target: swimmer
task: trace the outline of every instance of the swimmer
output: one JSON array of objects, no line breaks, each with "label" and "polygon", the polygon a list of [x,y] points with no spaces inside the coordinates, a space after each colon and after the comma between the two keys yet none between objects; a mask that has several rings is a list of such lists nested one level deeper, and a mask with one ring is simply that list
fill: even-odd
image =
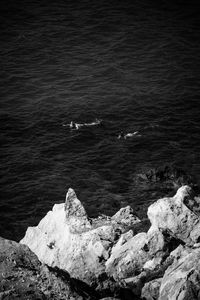
[{"label": "swimmer", "polygon": [[93,126],[101,124],[102,120],[100,120],[96,118],[94,122],[89,123],[85,123],[82,125],[87,126]]},{"label": "swimmer", "polygon": [[69,127],[71,129],[75,129],[75,124],[72,120],[69,124],[65,124],[65,123],[61,125],[64,127]]},{"label": "swimmer", "polygon": [[96,117],[95,122],[93,122],[94,125],[98,125],[102,123],[102,120],[101,119],[97,119]]},{"label": "swimmer", "polygon": [[[138,133],[140,132],[136,131],[132,133],[128,133],[124,136],[125,140],[126,138],[130,138],[137,135],[138,137]],[[141,136],[140,134],[139,136]]]},{"label": "swimmer", "polygon": [[100,120],[96,118],[94,122],[88,123],[77,123],[72,121],[68,124],[62,124],[62,126],[70,126],[68,127],[72,130],[78,130],[82,127],[86,127],[93,126],[101,124],[102,120]]},{"label": "swimmer", "polygon": [[121,131],[119,135],[118,135],[117,139],[120,139],[125,138],[125,134],[122,132]]},{"label": "swimmer", "polygon": [[78,130],[79,130],[80,127],[84,125],[82,124],[75,123],[75,129]]},{"label": "swimmer", "polygon": [[69,125],[70,129],[77,129],[76,126],[76,122],[75,124],[72,120]]},{"label": "swimmer", "polygon": [[122,132],[121,131],[117,138],[120,139],[124,138],[123,139],[131,138],[135,136],[141,137],[141,134],[140,136],[139,131],[136,131],[132,133],[127,133],[125,134]]}]

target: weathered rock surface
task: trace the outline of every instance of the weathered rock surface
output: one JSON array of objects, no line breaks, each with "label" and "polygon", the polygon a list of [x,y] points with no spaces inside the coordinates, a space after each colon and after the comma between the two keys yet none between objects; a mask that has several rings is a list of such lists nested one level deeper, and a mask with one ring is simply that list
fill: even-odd
[{"label": "weathered rock surface", "polygon": [[159,295],[159,292],[162,278],[158,278],[156,279],[155,279],[149,282],[145,283],[144,287],[142,288],[141,297],[147,300],[153,300],[158,299]]},{"label": "weathered rock surface", "polygon": [[138,222],[138,218],[134,215],[134,211],[133,210],[130,206],[126,206],[126,207],[120,209],[116,214],[112,216],[111,220],[113,221],[113,225],[116,221],[118,227],[119,226],[121,227],[124,226],[125,228],[136,224]]},{"label": "weathered rock surface", "polygon": [[106,262],[106,272],[116,280],[134,276],[136,273],[140,273],[144,264],[146,261],[148,255],[145,250],[145,245],[147,241],[147,237],[146,233],[140,233],[135,236],[131,236],[131,230],[121,236],[119,240],[112,250],[110,258]]},{"label": "weathered rock surface", "polygon": [[83,206],[77,197],[73,189],[70,188],[66,196],[66,200],[64,205],[65,215],[65,220],[67,224],[69,227],[70,232],[78,233],[87,230],[91,229],[91,224],[89,220],[86,212]]},{"label": "weathered rock surface", "polygon": [[[97,291],[104,290],[104,297],[112,296],[121,299],[141,299],[151,300],[155,299],[166,300],[200,299],[199,291],[200,287],[199,261],[200,239],[200,219],[198,214],[199,208],[199,199],[189,186],[181,186],[174,197],[160,199],[151,205],[148,210],[148,217],[152,225],[147,232],[138,231],[137,227],[140,221],[134,214],[130,206],[120,209],[113,217],[101,216],[95,219],[88,218],[87,214],[81,203],[77,198],[75,192],[70,189],[67,194],[65,203],[54,206],[52,210],[41,221],[37,227],[28,228],[25,236],[21,243],[28,245],[41,261],[52,267],[56,267],[68,271],[71,276],[88,284]],[[120,288],[120,293],[114,290]]]},{"label": "weathered rock surface", "polygon": [[[65,275],[59,276],[55,270],[50,271],[48,267],[41,264],[36,256],[27,246],[19,244],[15,242],[0,238],[0,299],[19,299],[23,300],[34,299],[75,299],[79,300],[84,299],[92,299],[86,292],[82,298],[81,294],[84,293],[76,286],[71,281],[69,274],[65,273]],[[75,291],[80,290],[80,295]]]},{"label": "weathered rock surface", "polygon": [[180,253],[180,257],[174,261],[172,265],[167,269],[162,279],[161,284],[159,295],[159,300],[195,300],[200,299],[200,248],[196,249],[186,249],[188,253],[184,253],[184,255]]},{"label": "weathered rock surface", "polygon": [[131,225],[139,222],[139,219],[133,215],[133,210],[129,207],[121,210],[112,218],[103,218],[97,219],[92,222],[88,217],[82,205],[76,196],[74,190],[70,189],[67,194],[65,203],[54,205],[53,210],[49,212],[41,221],[37,227],[29,227],[21,243],[28,245],[31,250],[35,253],[42,262],[54,267],[56,266],[69,272],[71,276],[84,281],[89,284],[105,272],[105,262],[109,257],[112,246],[123,230],[126,224]]},{"label": "weathered rock surface", "polygon": [[[181,255],[187,258],[188,247],[182,245],[195,245],[199,240],[199,217],[184,204],[186,200],[190,199],[194,196],[190,187],[186,186],[180,188],[174,197],[161,199],[151,205],[148,211],[148,215],[152,225],[147,233],[141,233],[134,236],[132,231],[122,234],[115,246],[113,246],[110,257],[106,262],[106,270],[108,274],[113,276],[115,280],[120,281],[133,290],[135,294],[140,295],[142,289],[143,298],[149,292],[148,299],[158,299],[160,279],[167,271],[169,266]],[[152,281],[151,284],[147,282]],[[195,264],[192,266],[195,268]],[[143,287],[145,282],[145,287]]]},{"label": "weathered rock surface", "polygon": [[198,242],[200,235],[200,221],[199,217],[184,204],[185,201],[192,196],[192,189],[188,186],[184,186],[179,189],[174,197],[168,198],[164,198],[159,200],[150,206],[147,213],[149,218],[152,225],[162,231],[168,231],[172,235],[187,244],[192,244]]}]

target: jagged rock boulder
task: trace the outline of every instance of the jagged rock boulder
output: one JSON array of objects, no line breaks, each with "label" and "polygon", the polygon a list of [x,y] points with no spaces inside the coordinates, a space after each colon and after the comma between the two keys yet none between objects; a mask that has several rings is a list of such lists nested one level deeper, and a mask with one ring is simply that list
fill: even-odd
[{"label": "jagged rock boulder", "polygon": [[153,300],[158,299],[159,295],[159,292],[162,278],[159,278],[155,279],[146,283],[142,289],[141,295],[142,299],[149,300]]},{"label": "jagged rock boulder", "polygon": [[142,273],[142,279],[147,278],[150,271],[152,272],[155,270],[160,272],[163,274],[165,269],[162,265],[163,262],[173,249],[180,244],[175,244],[174,248],[171,244],[171,238],[164,235],[156,228],[151,227],[147,233],[145,232],[134,235],[133,231],[131,230],[121,235],[119,239],[112,249],[111,254],[109,258],[105,263],[106,267],[106,272],[111,276],[117,281],[121,281],[122,280],[132,286],[131,282],[137,282],[138,285],[141,278],[138,274]]},{"label": "jagged rock boulder", "polygon": [[184,186],[179,189],[174,197],[166,198],[161,199],[152,204],[148,209],[147,215],[150,220],[152,226],[156,227],[163,232],[166,231],[173,236],[181,240],[187,244],[192,244],[198,242],[200,235],[200,220],[198,216],[186,206],[184,202],[189,198],[193,197],[192,193],[192,189],[188,186]]},{"label": "jagged rock boulder", "polygon": [[[19,299],[23,300],[32,299],[75,299],[79,300],[84,299],[92,299],[85,291],[83,298],[81,295],[82,291],[76,286],[72,283],[69,274],[65,273],[65,276],[60,277],[56,271],[50,271],[48,267],[41,264],[36,256],[27,246],[16,243],[16,242],[0,238],[0,299],[4,299],[8,300]],[[75,291],[80,290],[80,295]]]},{"label": "jagged rock boulder", "polygon": [[[153,269],[144,268],[139,275],[125,279],[126,286],[130,288],[134,293],[144,300],[187,300],[185,299],[199,300],[199,292],[200,288],[199,275],[199,265],[198,260],[199,254],[200,244],[196,244],[198,249],[192,249],[188,247],[180,245],[173,251],[169,255],[164,261],[157,265],[157,267]],[[192,257],[192,253],[194,255],[193,259],[189,259]],[[185,296],[182,298],[180,297]]]},{"label": "jagged rock boulder", "polygon": [[185,249],[184,251],[180,252],[178,257],[173,263],[166,271],[162,279],[159,294],[159,300],[196,300],[200,299],[200,248],[195,249]]},{"label": "jagged rock boulder", "polygon": [[145,246],[147,242],[147,233],[140,233],[133,237],[131,231],[124,234],[122,234],[119,240],[116,245],[112,249],[111,255],[106,262],[106,272],[116,280],[120,280],[129,277],[133,276],[137,273],[141,272],[143,266],[147,259],[148,255],[145,250]]},{"label": "jagged rock boulder", "polygon": [[115,221],[117,223],[116,225],[121,227],[123,226],[124,228],[129,227],[136,224],[138,222],[138,218],[134,215],[134,211],[133,210],[130,206],[126,206],[126,207],[120,209],[116,214],[111,217],[111,221],[112,219],[114,225]]},{"label": "jagged rock boulder", "polygon": [[139,219],[133,215],[133,211],[129,207],[122,210],[112,218],[103,218],[103,223],[101,218],[93,221],[89,219],[81,203],[77,198],[75,192],[70,188],[67,194],[65,203],[54,205],[53,210],[49,212],[40,222],[37,227],[29,227],[24,238],[21,241],[22,244],[26,244],[38,257],[40,261],[45,263],[51,266],[60,268],[69,272],[71,276],[79,279],[89,284],[95,281],[95,279],[105,272],[105,261],[109,258],[112,247],[127,223],[132,225],[139,222]]},{"label": "jagged rock boulder", "polygon": [[[125,283],[135,294],[140,296],[142,288],[144,293],[152,289],[152,296],[153,298],[153,293],[158,294],[159,287],[156,280],[162,277],[169,266],[173,263],[175,259],[181,255],[186,255],[183,245],[187,244],[194,245],[199,239],[199,217],[184,204],[186,200],[194,196],[190,186],[184,186],[179,189],[175,196],[158,200],[158,201],[151,205],[148,211],[148,215],[152,225],[151,226],[147,233],[141,233],[134,236],[133,232],[131,231],[122,234],[117,243],[113,246],[110,257],[106,262],[106,272],[117,281]],[[149,284],[144,287],[145,282],[147,283],[151,280],[153,285]]]}]

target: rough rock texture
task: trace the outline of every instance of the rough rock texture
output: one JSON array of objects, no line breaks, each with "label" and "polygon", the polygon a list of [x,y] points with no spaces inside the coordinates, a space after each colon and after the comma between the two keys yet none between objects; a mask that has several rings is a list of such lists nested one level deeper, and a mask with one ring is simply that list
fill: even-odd
[{"label": "rough rock texture", "polygon": [[[185,186],[180,188],[174,197],[161,199],[150,206],[148,211],[148,215],[152,225],[147,233],[141,233],[134,236],[132,231],[122,234],[115,246],[113,246],[110,257],[106,262],[106,270],[108,274],[113,276],[115,280],[121,281],[133,291],[137,295],[141,295],[141,289],[143,298],[149,292],[148,298],[157,299],[159,291],[159,287],[158,283],[171,264],[181,256],[187,257],[187,248],[186,244],[193,245],[199,241],[199,217],[184,204],[186,200],[190,199],[194,196],[190,187]],[[172,279],[171,285],[174,283]],[[195,264],[192,266],[195,268]],[[145,281],[146,283],[144,288]]]},{"label": "rough rock texture", "polygon": [[132,225],[139,222],[139,219],[133,215],[133,211],[129,207],[119,211],[113,218],[103,218],[103,223],[101,218],[94,221],[94,226],[90,225],[93,223],[89,219],[82,205],[76,196],[74,190],[70,189],[69,190],[66,197],[66,202],[62,204],[54,205],[53,210],[47,213],[47,214],[41,221],[37,227],[29,227],[21,243],[28,245],[32,251],[36,254],[41,261],[49,265],[54,267],[56,266],[69,272],[71,276],[84,281],[89,284],[105,272],[105,262],[109,257],[113,244],[123,229],[125,224]]},{"label": "rough rock texture", "polygon": [[69,274],[65,273],[65,275],[59,276],[55,270],[50,271],[48,267],[41,264],[36,256],[27,246],[19,244],[15,242],[0,238],[0,299],[19,299],[23,300],[34,299],[80,299],[92,299],[85,292],[83,297],[74,290],[78,290],[83,293],[76,285],[71,282]]},{"label": "rough rock texture", "polygon": [[125,206],[127,207],[122,208],[113,216],[112,216],[111,220],[117,223],[118,226],[122,226],[127,227],[127,226],[129,227],[136,224],[136,221],[138,221],[138,218],[134,215],[134,211],[133,210],[130,206]]},{"label": "rough rock texture", "polygon": [[146,299],[147,300],[153,300],[158,299],[159,295],[159,292],[162,278],[158,278],[146,283],[142,289],[141,296],[141,297]]},{"label": "rough rock texture", "polygon": [[[163,274],[168,264],[164,265],[163,263],[169,255],[172,250],[177,247],[181,242],[177,243],[169,236],[163,235],[158,229],[152,226],[147,233],[139,233],[133,236],[133,231],[131,230],[121,235],[119,239],[112,249],[111,254],[109,258],[105,263],[106,267],[106,272],[116,280],[125,280],[125,282],[132,286],[131,281],[134,281],[134,285],[139,284],[140,280],[148,277],[150,272],[160,273]],[[137,291],[133,290],[135,291],[137,295]]]},{"label": "rough rock texture", "polygon": [[91,229],[91,224],[87,216],[87,214],[84,208],[79,200],[76,196],[74,190],[70,188],[66,196],[66,200],[64,206],[65,214],[66,218],[65,219],[67,224],[68,224],[70,231],[71,232],[77,233],[82,232],[86,230]]},{"label": "rough rock texture", "polygon": [[116,280],[125,278],[130,277],[141,271],[144,263],[147,259],[147,254],[144,247],[147,241],[147,237],[146,233],[140,233],[135,236],[131,237],[131,231],[122,235],[116,245],[113,247],[110,258],[106,262],[106,272]]},{"label": "rough rock texture", "polygon": [[170,234],[188,244],[192,244],[198,242],[200,235],[200,221],[199,217],[184,204],[187,198],[190,198],[192,191],[189,186],[184,186],[179,189],[174,197],[168,198],[164,198],[159,200],[153,204],[148,208],[148,217],[152,225],[162,231],[168,231]]},{"label": "rough rock texture", "polygon": [[159,298],[159,300],[189,300],[187,299],[193,300],[200,299],[200,248],[196,249],[188,249],[188,254],[184,253],[184,255],[180,253],[180,258],[176,259],[170,267],[168,268],[163,277],[161,283]]},{"label": "rough rock texture", "polygon": [[67,194],[65,204],[54,205],[53,209],[41,221],[37,227],[28,228],[25,236],[21,243],[28,245],[33,252],[37,254],[40,260],[52,267],[57,267],[69,272],[71,276],[83,281],[98,291],[104,290],[103,297],[115,297],[119,299],[174,300],[199,299],[200,281],[199,267],[200,255],[200,232],[199,199],[189,186],[181,186],[174,197],[160,199],[151,205],[148,210],[148,215],[151,225],[147,232],[141,232],[139,219],[135,217],[130,206],[123,208],[112,217],[102,215],[95,219],[89,219],[81,203],[77,198],[74,191],[70,189]]}]

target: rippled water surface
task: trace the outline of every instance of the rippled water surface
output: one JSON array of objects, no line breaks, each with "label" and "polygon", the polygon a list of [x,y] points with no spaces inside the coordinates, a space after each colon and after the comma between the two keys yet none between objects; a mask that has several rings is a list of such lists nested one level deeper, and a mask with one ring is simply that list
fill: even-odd
[{"label": "rippled water surface", "polygon": [[[200,86],[200,71],[199,15],[195,7],[180,1],[86,1],[19,1],[14,4],[12,0],[0,2],[4,26],[1,32],[1,189],[0,216],[0,235],[8,238],[17,239],[22,237],[28,225],[36,225],[53,204],[63,202],[68,187],[74,188],[91,216],[101,213],[113,214],[122,206],[129,204],[138,211],[149,203],[148,195],[141,194],[139,188],[134,187],[133,178],[144,166],[153,167],[167,163],[177,163],[200,179]],[[93,122],[97,118],[102,119],[102,125],[82,128],[77,131],[72,131],[66,126],[62,126],[72,120],[79,123]],[[116,138],[121,131],[128,133],[139,131],[138,135],[126,140]]]}]

